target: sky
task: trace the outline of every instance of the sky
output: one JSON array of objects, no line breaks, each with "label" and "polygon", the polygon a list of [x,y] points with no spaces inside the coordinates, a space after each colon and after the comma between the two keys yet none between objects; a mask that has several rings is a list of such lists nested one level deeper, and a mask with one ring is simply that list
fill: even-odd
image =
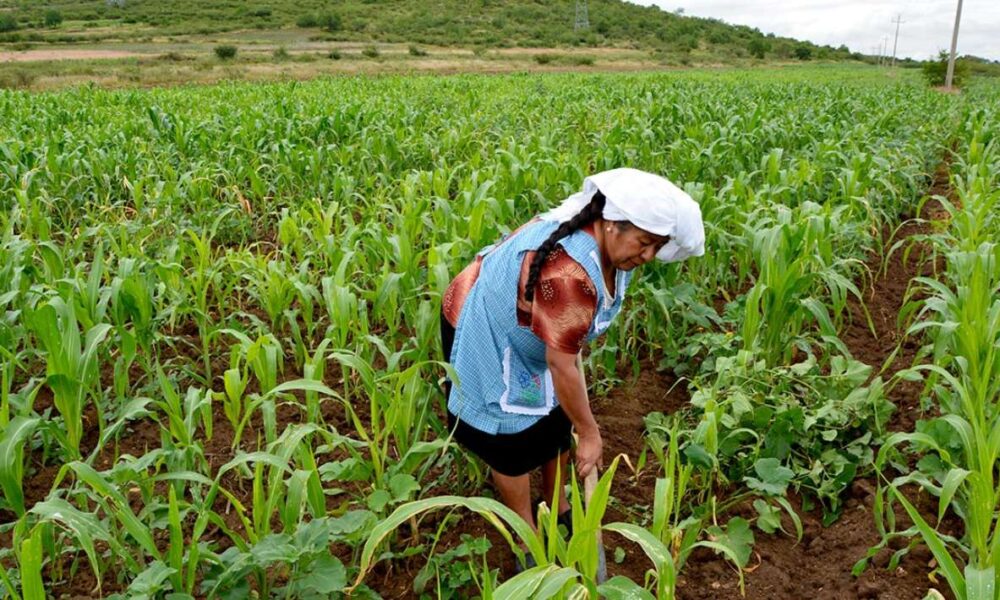
[{"label": "sky", "polygon": [[[657,6],[671,12],[683,7],[685,15],[716,18],[730,23],[756,27],[763,32],[835,46],[845,44],[853,51],[875,54],[884,37],[888,36],[888,52],[891,56],[895,26],[892,22],[898,14],[902,16],[896,56],[925,59],[950,46],[957,0],[642,0],[630,0],[637,4]],[[958,54],[970,54],[1000,61],[1000,0],[964,0],[958,43]]]}]

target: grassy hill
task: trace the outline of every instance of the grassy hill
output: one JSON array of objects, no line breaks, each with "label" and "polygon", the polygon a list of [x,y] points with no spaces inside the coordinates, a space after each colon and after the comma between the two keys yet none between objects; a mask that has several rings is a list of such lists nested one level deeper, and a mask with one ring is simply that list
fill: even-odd
[{"label": "grassy hill", "polygon": [[104,41],[157,41],[195,34],[208,34],[245,29],[265,30],[295,28],[313,30],[312,39],[323,40],[415,43],[445,46],[501,48],[510,47],[606,47],[638,49],[666,55],[695,56],[698,61],[749,58],[809,58],[832,59],[861,58],[842,47],[838,49],[760,33],[757,29],[714,20],[685,16],[615,0],[589,0],[590,29],[574,31],[574,0],[336,0],[262,0],[249,2],[236,0],[0,0],[0,42],[74,43]]}]

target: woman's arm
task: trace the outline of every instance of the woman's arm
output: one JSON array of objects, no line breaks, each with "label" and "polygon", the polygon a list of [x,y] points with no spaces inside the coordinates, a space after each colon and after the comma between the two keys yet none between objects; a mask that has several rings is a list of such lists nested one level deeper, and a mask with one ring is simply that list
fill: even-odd
[{"label": "woman's arm", "polygon": [[594,466],[601,467],[603,446],[599,430],[590,408],[586,385],[579,361],[579,355],[575,353],[567,353],[548,347],[546,351],[546,360],[551,373],[557,399],[576,430],[579,437],[576,454],[576,464],[580,476],[585,478]]}]

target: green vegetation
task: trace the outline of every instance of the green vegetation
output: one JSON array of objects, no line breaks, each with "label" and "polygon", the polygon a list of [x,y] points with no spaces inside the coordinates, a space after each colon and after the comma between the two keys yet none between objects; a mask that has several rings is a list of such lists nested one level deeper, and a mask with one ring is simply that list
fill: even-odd
[{"label": "green vegetation", "polygon": [[19,28],[18,22],[15,16],[9,13],[0,13],[0,34],[14,31]]},{"label": "green vegetation", "polygon": [[[928,523],[900,532],[885,524],[886,537],[923,535],[958,597],[971,598],[995,574],[997,344],[996,87],[963,98],[939,94],[905,77],[890,83],[868,68],[799,68],[786,71],[353,78],[294,83],[116,91],[82,88],[54,94],[0,93],[0,480],[2,595],[25,598],[71,593],[91,573],[103,593],[221,597],[305,597],[377,593],[387,561],[434,554],[415,585],[457,596],[516,597],[526,587],[562,597],[580,590],[671,598],[692,551],[713,552],[743,570],[760,535],[803,535],[788,495],[794,492],[833,522],[844,510],[844,492],[857,477],[879,470],[886,479],[880,505],[907,503],[892,470],[934,492],[968,524],[963,538],[938,539]],[[485,492],[483,465],[449,442],[440,387],[439,304],[449,280],[480,248],[577,189],[585,174],[623,164],[659,172],[678,182],[702,205],[710,252],[695,261],[644,269],[633,285],[626,310],[585,362],[594,395],[604,394],[634,373],[658,365],[686,377],[692,407],[670,416],[650,405],[642,450],[607,470],[589,507],[571,481],[573,535],[563,540],[552,512],[542,505],[538,533]],[[948,264],[945,277],[926,286],[902,318],[918,315],[910,335],[926,337],[928,363],[898,377],[927,376],[927,397],[942,415],[904,438],[884,430],[893,408],[877,369],[852,357],[840,339],[867,272],[865,261],[928,186],[930,173],[954,142],[953,180],[962,202],[946,204],[954,217],[933,241]],[[602,527],[638,544],[649,576],[597,583],[595,534]],[[483,542],[459,537],[456,525],[485,517],[505,551],[524,543],[539,566],[504,581]],[[647,475],[638,505],[616,498],[622,485]],[[924,455],[912,473],[898,456],[908,445]],[[608,524],[602,517],[613,503],[629,518]]]},{"label": "green vegetation", "polygon": [[215,54],[218,58],[223,60],[227,60],[231,59],[235,57],[237,53],[237,47],[232,45],[218,45],[213,50]]},{"label": "green vegetation", "polygon": [[43,24],[50,28],[59,26],[63,20],[62,14],[57,10],[49,10],[45,12]]},{"label": "green vegetation", "polygon": [[[916,282],[920,293],[910,307],[922,317],[910,330],[910,334],[926,336],[925,361],[908,372],[910,377],[924,381],[927,398],[941,414],[917,424],[916,432],[893,435],[879,454],[879,466],[886,470],[890,464],[906,473],[889,481],[880,492],[880,502],[886,506],[879,514],[887,543],[897,537],[920,536],[931,550],[954,596],[962,600],[994,600],[1000,596],[1000,526],[997,515],[1000,504],[1000,487],[995,470],[1000,456],[1000,246],[1000,221],[996,218],[1000,197],[1000,129],[997,125],[1000,112],[996,86],[983,85],[969,92],[973,95],[960,118],[950,175],[954,196],[934,196],[948,214],[947,226],[928,240],[947,263],[939,279],[923,278]],[[914,484],[938,499],[935,519],[923,516],[901,490]],[[941,533],[938,529],[946,514],[956,514],[964,524],[965,535],[959,538]],[[899,531],[891,507],[901,504],[915,525]],[[921,457],[914,469],[909,468],[900,448]]]},{"label": "green vegetation", "polygon": [[[945,51],[941,51],[936,60],[930,60],[924,63],[922,67],[922,72],[924,77],[931,86],[944,86],[946,82],[946,77],[949,58],[949,53]],[[954,67],[953,78],[953,86],[961,87],[970,74],[970,67],[968,61],[961,59],[957,59]]]},{"label": "green vegetation", "polygon": [[[858,58],[842,47],[821,46],[762,33],[754,28],[727,24],[719,20],[690,17],[616,0],[590,2],[590,29],[578,32],[571,27],[575,2],[568,0],[540,3],[532,0],[482,1],[472,6],[461,0],[436,0],[430,3],[413,0],[375,4],[366,0],[343,0],[332,13],[328,4],[317,0],[278,0],[263,8],[252,8],[243,3],[181,1],[163,2],[135,0],[118,7],[103,0],[73,0],[59,4],[59,11],[66,22],[62,31],[16,32],[0,39],[60,42],[207,34],[244,29],[275,29],[293,26],[322,29],[342,40],[451,46],[522,47],[624,47],[686,55],[691,53],[709,60],[750,58],[796,59],[799,46],[808,48],[812,58],[839,60]],[[0,15],[5,7],[11,10],[9,18],[25,23],[41,22],[50,5],[40,0],[0,0]],[[101,31],[87,31],[92,24]]]}]

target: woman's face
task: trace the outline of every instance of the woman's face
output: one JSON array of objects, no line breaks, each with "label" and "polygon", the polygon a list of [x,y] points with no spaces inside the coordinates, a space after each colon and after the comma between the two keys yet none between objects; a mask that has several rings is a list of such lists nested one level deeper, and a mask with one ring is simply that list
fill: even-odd
[{"label": "woman's face", "polygon": [[656,254],[669,239],[669,236],[660,236],[641,229],[629,223],[617,223],[605,222],[604,243],[604,253],[614,267],[619,270],[629,271],[654,259]]}]

